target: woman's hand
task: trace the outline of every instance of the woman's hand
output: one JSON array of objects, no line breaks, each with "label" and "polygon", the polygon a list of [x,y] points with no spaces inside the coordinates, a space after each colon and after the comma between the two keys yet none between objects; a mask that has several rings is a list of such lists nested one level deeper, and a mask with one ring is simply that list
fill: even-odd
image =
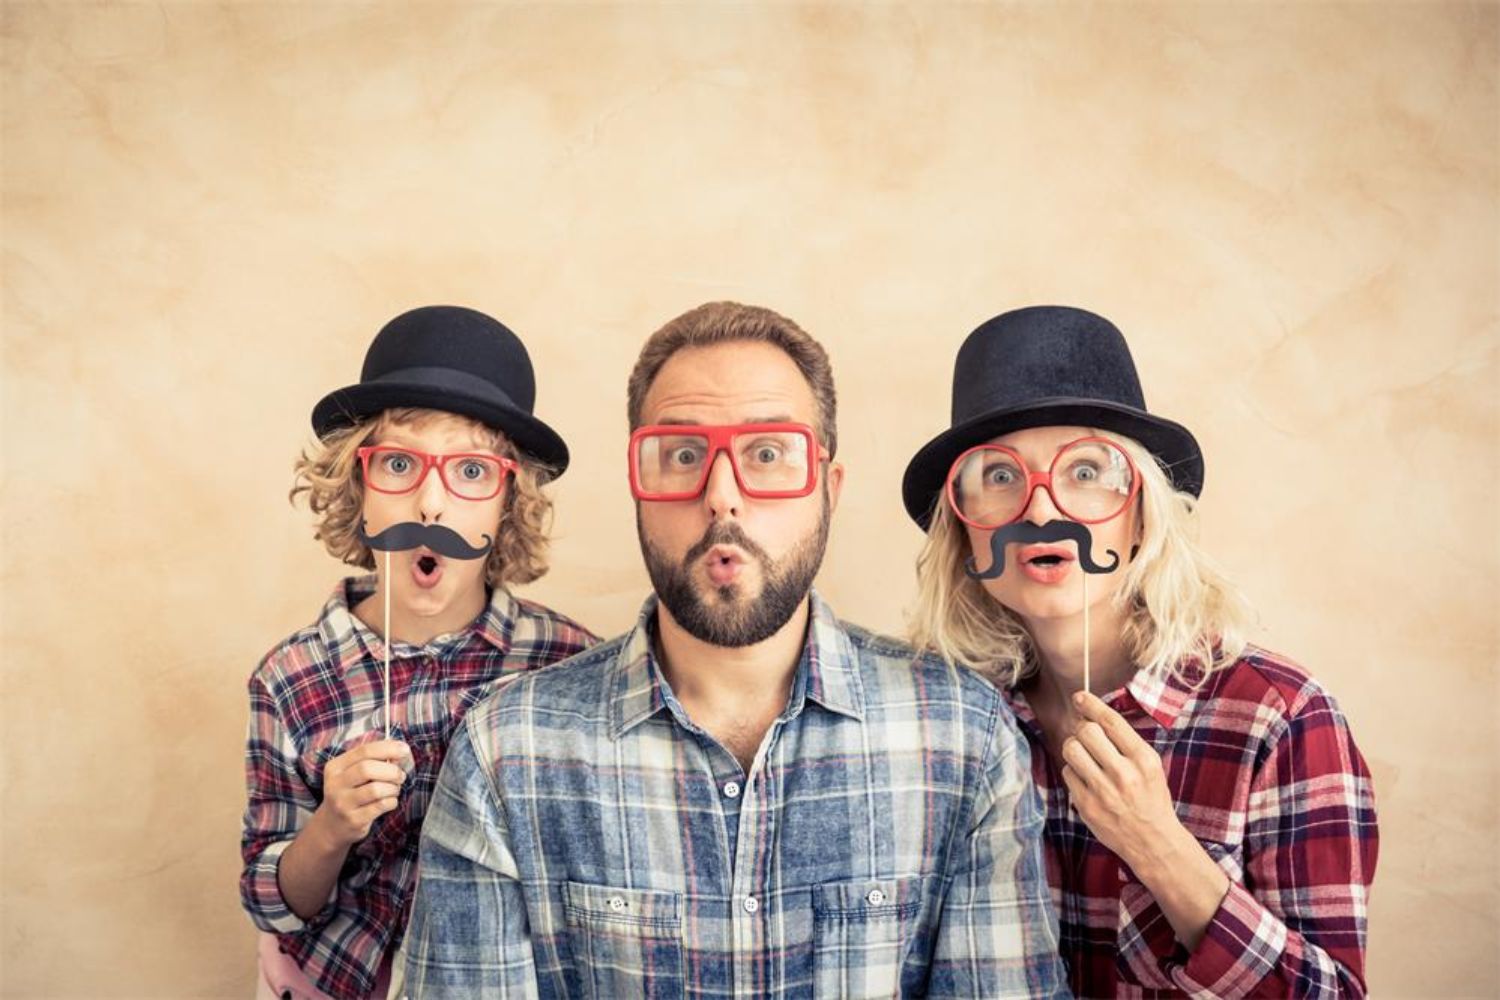
[{"label": "woman's hand", "polygon": [[1063,777],[1076,810],[1098,840],[1133,867],[1148,864],[1154,852],[1183,830],[1167,787],[1161,759],[1121,715],[1091,693],[1080,692],[1074,696],[1074,705],[1084,720],[1062,745]]},{"label": "woman's hand", "polygon": [[1126,720],[1092,693],[1078,692],[1073,703],[1084,720],[1061,748],[1065,764],[1061,773],[1079,815],[1097,839],[1122,859],[1157,901],[1179,939],[1189,950],[1196,948],[1228,890],[1230,879],[1178,819],[1159,754],[1135,732]]}]

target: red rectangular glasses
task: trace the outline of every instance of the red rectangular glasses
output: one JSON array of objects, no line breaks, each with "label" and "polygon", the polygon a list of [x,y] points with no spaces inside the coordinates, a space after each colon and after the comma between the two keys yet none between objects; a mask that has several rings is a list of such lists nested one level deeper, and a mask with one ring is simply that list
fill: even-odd
[{"label": "red rectangular glasses", "polygon": [[637,500],[672,501],[697,499],[705,489],[712,466],[720,452],[727,453],[740,493],[755,499],[807,497],[816,485],[818,464],[831,456],[817,441],[812,427],[794,422],[733,425],[657,425],[641,427],[632,433],[629,446],[629,475],[633,495]]},{"label": "red rectangular glasses", "polygon": [[419,487],[432,469],[436,469],[443,484],[451,495],[466,500],[488,500],[500,494],[505,487],[509,474],[519,468],[519,463],[507,457],[483,453],[430,454],[413,449],[384,446],[364,446],[357,449],[366,485],[377,492],[396,495],[411,493]]}]

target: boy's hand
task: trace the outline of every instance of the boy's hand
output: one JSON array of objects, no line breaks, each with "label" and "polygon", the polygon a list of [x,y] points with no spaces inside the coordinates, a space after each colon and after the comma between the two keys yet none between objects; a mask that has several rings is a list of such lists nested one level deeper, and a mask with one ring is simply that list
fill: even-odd
[{"label": "boy's hand", "polygon": [[410,761],[411,753],[406,743],[395,740],[378,740],[363,744],[333,758],[325,765],[323,779],[323,800],[314,817],[322,819],[327,835],[339,847],[351,846],[366,837],[378,817],[396,808],[400,789],[407,775],[399,763]]}]

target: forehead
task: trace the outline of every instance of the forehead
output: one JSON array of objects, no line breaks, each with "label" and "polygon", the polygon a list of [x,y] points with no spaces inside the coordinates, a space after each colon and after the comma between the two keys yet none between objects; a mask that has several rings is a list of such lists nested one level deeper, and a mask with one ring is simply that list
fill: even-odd
[{"label": "forehead", "polygon": [[645,424],[680,422],[707,424],[730,424],[775,420],[787,420],[817,426],[817,405],[810,386],[795,362],[776,345],[752,341],[738,341],[679,350],[662,366],[645,397],[641,417]]},{"label": "forehead", "polygon": [[1056,425],[1031,428],[1012,432],[992,439],[986,443],[1010,448],[1028,459],[1034,456],[1047,460],[1062,446],[1084,437],[1095,436],[1098,432],[1089,427]]},{"label": "forehead", "polygon": [[397,444],[437,453],[468,450],[487,451],[498,451],[506,441],[503,434],[472,418],[437,410],[389,411],[383,415],[375,433],[375,442],[383,444]]}]

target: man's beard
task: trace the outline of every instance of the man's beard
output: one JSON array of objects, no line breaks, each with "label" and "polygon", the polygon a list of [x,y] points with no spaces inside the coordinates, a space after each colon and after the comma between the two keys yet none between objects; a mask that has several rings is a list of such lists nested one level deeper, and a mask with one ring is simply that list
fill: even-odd
[{"label": "man's beard", "polygon": [[[765,641],[787,623],[806,599],[825,552],[830,522],[830,511],[826,496],[818,529],[776,562],[734,522],[714,522],[701,540],[689,549],[681,561],[675,563],[646,539],[637,517],[643,556],[656,593],[675,621],[697,640],[721,647],[742,647]],[[763,584],[760,593],[745,601],[738,583],[712,587],[721,601],[713,607],[704,601],[693,581],[693,570],[713,546],[732,543],[745,551],[760,567]]]}]

